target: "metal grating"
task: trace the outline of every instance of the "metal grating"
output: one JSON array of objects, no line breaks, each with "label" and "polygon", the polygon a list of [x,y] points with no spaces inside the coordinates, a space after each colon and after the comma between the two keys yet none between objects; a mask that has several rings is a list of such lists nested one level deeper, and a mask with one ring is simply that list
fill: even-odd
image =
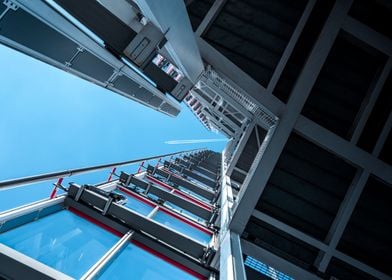
[{"label": "metal grating", "polygon": [[269,127],[274,126],[277,122],[278,118],[274,115],[267,109],[258,105],[250,99],[246,93],[242,90],[234,87],[230,84],[209,66],[208,66],[206,71],[202,75],[200,80],[206,83],[206,84],[214,86],[218,91],[222,91],[228,95],[236,101],[247,110],[255,115],[259,115],[259,119],[263,122]]},{"label": "metal grating", "polygon": [[250,256],[247,256],[244,263],[247,266],[259,272],[260,273],[265,275],[274,280],[293,280],[295,279],[277,270],[272,267],[267,265],[256,259]]}]

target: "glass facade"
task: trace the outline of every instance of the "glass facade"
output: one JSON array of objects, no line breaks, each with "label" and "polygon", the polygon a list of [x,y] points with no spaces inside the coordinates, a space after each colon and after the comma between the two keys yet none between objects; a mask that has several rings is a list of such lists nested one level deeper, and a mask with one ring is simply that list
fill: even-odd
[{"label": "glass facade", "polygon": [[[81,188],[82,184],[67,184],[75,178],[68,178],[61,184],[67,188],[68,196],[66,200],[50,200],[49,198],[54,186],[52,181],[0,191],[0,212],[10,210],[3,215],[3,222],[7,225],[0,234],[0,243],[76,279],[80,278],[95,265],[103,257],[108,258],[103,267],[95,277],[99,279],[203,279],[206,277],[154,251],[166,246],[171,251],[178,246],[178,257],[170,256],[176,260],[194,258],[196,264],[205,269],[205,265],[197,264],[197,260],[201,260],[211,251],[210,247],[214,232],[214,228],[208,228],[206,219],[212,207],[209,200],[183,187],[167,185],[166,179],[154,182],[154,185],[164,190],[167,194],[161,192],[149,193],[151,180],[143,172],[139,173],[131,185],[127,185],[121,180],[117,181],[117,173],[112,175],[111,181],[107,182],[109,176],[106,169],[105,174],[101,172],[94,174],[99,182],[95,187]],[[122,231],[126,227],[134,229],[137,233],[161,241],[148,243],[152,248],[147,247],[130,237],[129,242],[121,238],[121,234],[116,232],[118,222]],[[140,223],[127,224],[122,215],[135,215],[122,208],[124,207],[142,215]],[[101,213],[110,219],[110,228],[101,224]],[[41,200],[41,204],[12,211],[16,207],[22,207]],[[95,179],[88,176],[77,178],[85,178],[81,182],[90,183]],[[65,206],[74,207],[75,211],[63,210]],[[56,194],[67,194],[59,189]],[[117,251],[113,254],[106,254],[112,250]],[[121,206],[115,205],[118,198]],[[119,195],[125,196],[125,202]],[[199,213],[204,219],[194,214]],[[167,234],[160,235],[160,230]],[[188,201],[185,204],[180,199]],[[148,229],[152,225],[154,230]],[[151,221],[158,223],[153,225]],[[0,229],[2,224],[0,219]]]},{"label": "glass facade", "polygon": [[153,218],[154,220],[159,222],[164,225],[192,238],[204,244],[208,244],[211,239],[211,235],[189,224],[184,222],[177,218],[169,214],[162,211],[158,211],[154,216]]},{"label": "glass facade", "polygon": [[131,243],[124,248],[124,249],[113,261],[101,275],[98,279],[108,279],[112,280],[120,279],[143,279],[148,280],[152,279],[156,280],[173,279],[189,280],[198,278],[179,268],[173,265],[161,258],[143,249],[132,243]]},{"label": "glass facade", "polygon": [[26,255],[77,279],[79,278],[113,246],[120,238],[80,217],[67,210],[63,210],[38,220],[21,226],[1,234],[0,235],[0,242]]}]

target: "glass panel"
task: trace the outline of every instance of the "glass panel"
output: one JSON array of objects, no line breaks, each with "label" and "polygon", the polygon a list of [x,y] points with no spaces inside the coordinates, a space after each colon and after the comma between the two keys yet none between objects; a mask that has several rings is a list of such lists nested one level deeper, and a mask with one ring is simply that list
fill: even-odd
[{"label": "glass panel", "polygon": [[4,233],[0,235],[0,242],[18,251],[43,263],[75,278],[78,279],[116,243],[119,239],[118,237],[74,214],[67,210],[63,210],[54,214],[24,225]]},{"label": "glass panel", "polygon": [[119,192],[123,195],[126,196],[128,201],[127,202],[124,206],[139,213],[143,215],[148,215],[153,209],[153,207],[152,206],[141,201],[132,196],[129,195],[123,192]]},{"label": "glass panel", "polygon": [[162,211],[159,211],[154,215],[153,219],[167,226],[196,240],[202,243],[203,244],[207,244],[209,243],[211,239],[211,235],[198,229],[193,226],[182,221],[177,218],[170,215]]},{"label": "glass panel", "polygon": [[99,279],[144,279],[148,280],[153,279],[153,280],[170,279],[198,279],[177,267],[131,243],[116,257],[110,265],[103,273]]}]

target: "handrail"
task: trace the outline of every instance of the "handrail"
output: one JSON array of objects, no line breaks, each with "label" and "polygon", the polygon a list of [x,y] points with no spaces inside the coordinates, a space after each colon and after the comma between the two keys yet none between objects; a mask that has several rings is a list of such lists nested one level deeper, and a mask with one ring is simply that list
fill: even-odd
[{"label": "handrail", "polygon": [[146,161],[163,157],[171,156],[184,153],[205,150],[203,149],[191,149],[193,150],[188,150],[172,153],[155,156],[125,161],[107,164],[88,167],[67,170],[48,173],[31,176],[2,181],[0,181],[0,189],[13,186],[29,184],[50,180],[52,179],[56,179],[60,177],[70,177],[74,175],[89,173],[100,170],[115,167],[123,166],[132,164],[137,163],[142,161]]}]

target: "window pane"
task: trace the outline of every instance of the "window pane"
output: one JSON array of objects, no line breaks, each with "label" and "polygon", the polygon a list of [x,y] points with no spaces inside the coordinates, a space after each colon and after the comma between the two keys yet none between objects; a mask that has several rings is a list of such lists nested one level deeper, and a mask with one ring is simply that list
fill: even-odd
[{"label": "window pane", "polygon": [[169,227],[190,237],[204,244],[208,244],[211,239],[211,235],[198,229],[193,226],[182,221],[168,214],[161,211],[159,211],[154,215],[153,219]]},{"label": "window pane", "polygon": [[24,225],[4,233],[0,234],[0,242],[22,253],[43,263],[77,279],[79,278],[115,244],[119,239],[118,237],[74,214],[67,210],[63,210],[33,222]]}]

